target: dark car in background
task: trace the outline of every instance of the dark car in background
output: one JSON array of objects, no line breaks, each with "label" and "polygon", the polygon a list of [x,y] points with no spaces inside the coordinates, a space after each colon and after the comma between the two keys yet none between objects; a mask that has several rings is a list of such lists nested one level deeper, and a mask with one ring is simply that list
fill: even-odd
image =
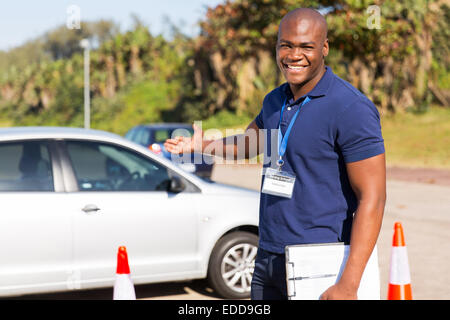
[{"label": "dark car in background", "polygon": [[191,153],[193,154],[178,156],[173,156],[164,148],[164,143],[167,139],[182,136],[191,137],[193,134],[193,129],[191,125],[183,123],[156,123],[154,124],[138,125],[132,128],[125,134],[125,138],[138,144],[146,147],[155,153],[163,156],[178,164],[181,168],[202,178],[210,179],[214,164],[213,156]]}]

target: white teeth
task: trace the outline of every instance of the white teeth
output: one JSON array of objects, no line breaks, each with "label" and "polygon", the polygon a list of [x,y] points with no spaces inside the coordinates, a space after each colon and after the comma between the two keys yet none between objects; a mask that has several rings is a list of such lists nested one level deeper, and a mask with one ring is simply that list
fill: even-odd
[{"label": "white teeth", "polygon": [[305,68],[305,66],[295,66],[289,65],[287,66],[289,69],[298,70]]}]

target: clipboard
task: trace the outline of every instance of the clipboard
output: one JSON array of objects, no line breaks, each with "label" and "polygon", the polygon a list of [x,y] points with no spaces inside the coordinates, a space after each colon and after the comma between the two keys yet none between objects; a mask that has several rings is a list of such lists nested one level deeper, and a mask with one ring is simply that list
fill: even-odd
[{"label": "clipboard", "polygon": [[[285,247],[286,267],[287,294],[289,300],[318,300],[321,294],[338,281],[343,271],[349,254],[350,246],[340,243],[313,244],[301,245],[290,245]],[[359,300],[380,300],[380,285],[377,246],[375,246],[364,271],[357,294]]]}]

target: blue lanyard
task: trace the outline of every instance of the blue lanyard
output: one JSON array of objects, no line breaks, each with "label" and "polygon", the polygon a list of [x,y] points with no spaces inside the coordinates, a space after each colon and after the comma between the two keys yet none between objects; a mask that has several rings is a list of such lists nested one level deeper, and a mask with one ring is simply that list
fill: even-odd
[{"label": "blue lanyard", "polygon": [[306,97],[294,115],[289,124],[284,136],[282,135],[281,130],[280,128],[283,114],[286,104],[287,99],[285,100],[281,110],[280,117],[280,119],[278,129],[278,151],[279,159],[277,163],[280,169],[284,162],[282,159],[286,151],[288,139],[292,128],[298,115],[301,108],[302,107],[311,100],[308,95]]}]

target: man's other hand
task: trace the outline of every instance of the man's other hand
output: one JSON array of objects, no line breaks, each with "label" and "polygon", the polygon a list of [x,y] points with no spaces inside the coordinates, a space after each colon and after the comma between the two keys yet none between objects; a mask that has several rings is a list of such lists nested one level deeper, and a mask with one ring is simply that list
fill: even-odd
[{"label": "man's other hand", "polygon": [[320,296],[320,300],[357,300],[357,289],[351,288],[347,288],[346,286],[342,285],[341,286],[339,282],[329,288]]}]

